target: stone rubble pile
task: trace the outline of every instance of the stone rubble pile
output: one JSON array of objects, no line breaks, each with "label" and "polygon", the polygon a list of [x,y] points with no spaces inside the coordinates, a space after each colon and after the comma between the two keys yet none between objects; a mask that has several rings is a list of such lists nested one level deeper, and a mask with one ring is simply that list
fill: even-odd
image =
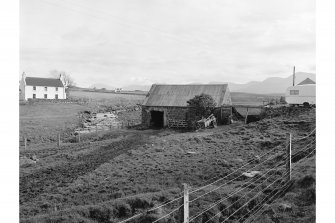
[{"label": "stone rubble pile", "polygon": [[85,111],[82,115],[82,128],[75,129],[75,133],[91,133],[89,132],[108,130],[114,128],[120,128],[122,124],[123,123],[118,120],[118,116],[113,112],[97,113],[92,113],[88,111]]}]

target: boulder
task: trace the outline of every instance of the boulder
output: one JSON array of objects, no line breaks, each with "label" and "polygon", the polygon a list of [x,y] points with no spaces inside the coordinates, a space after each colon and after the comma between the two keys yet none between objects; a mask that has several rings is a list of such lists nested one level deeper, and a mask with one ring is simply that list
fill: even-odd
[{"label": "boulder", "polygon": [[279,208],[280,210],[285,212],[286,211],[291,211],[292,209],[292,205],[290,204],[285,203],[281,203],[280,205],[279,203]]},{"label": "boulder", "polygon": [[255,177],[254,176],[262,174],[261,173],[261,171],[251,171],[247,172],[245,172],[241,175],[248,177],[249,178]]}]

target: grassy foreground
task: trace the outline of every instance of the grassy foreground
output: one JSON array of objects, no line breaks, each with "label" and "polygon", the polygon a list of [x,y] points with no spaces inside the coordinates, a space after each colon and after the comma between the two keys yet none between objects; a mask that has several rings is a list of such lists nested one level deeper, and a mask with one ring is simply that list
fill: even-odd
[{"label": "grassy foreground", "polygon": [[[273,149],[277,156],[256,169],[262,172],[271,168],[283,159],[285,151],[286,133],[291,132],[295,138],[307,135],[315,126],[315,110],[306,109],[289,112],[281,112],[279,116],[246,125],[238,123],[213,129],[188,133],[182,133],[170,130],[131,130],[113,131],[96,137],[93,141],[80,143],[67,143],[59,150],[54,145],[30,147],[27,151],[20,150],[20,157],[37,156],[37,164],[21,165],[20,172],[20,222],[117,222],[149,208],[170,200],[180,195],[182,183],[188,183],[193,189],[207,184],[234,171],[250,160]],[[303,160],[304,154],[294,162],[296,173],[292,185],[285,193],[266,209],[256,222],[315,222],[315,160],[311,158]],[[244,185],[248,179],[241,177],[194,202],[191,206],[191,217],[201,211],[210,204],[234,191]],[[218,218],[214,218],[213,222],[217,222],[240,207],[244,200],[242,192],[229,199],[194,221],[200,222],[204,219],[208,219],[218,214]],[[151,222],[178,206],[178,203],[174,203],[131,222]],[[260,178],[263,183],[260,187],[265,188],[273,180],[281,177],[282,173],[279,168],[270,179]],[[303,149],[313,138],[294,143],[293,152],[296,153]],[[192,195],[191,199],[211,190],[214,185]],[[173,222],[177,220],[177,215],[172,215],[163,222]],[[225,211],[221,211],[239,199],[243,200]],[[237,176],[252,167],[254,163],[232,176]],[[246,213],[244,209],[240,214],[228,221],[232,222]],[[254,183],[250,190],[258,184]],[[270,192],[276,190],[270,187]]]}]

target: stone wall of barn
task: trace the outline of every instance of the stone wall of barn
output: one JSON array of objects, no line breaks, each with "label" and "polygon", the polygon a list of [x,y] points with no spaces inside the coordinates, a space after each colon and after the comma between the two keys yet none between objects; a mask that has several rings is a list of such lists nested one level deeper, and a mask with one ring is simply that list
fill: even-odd
[{"label": "stone wall of barn", "polygon": [[[186,128],[187,126],[187,120],[186,122],[187,115],[187,111],[188,111],[187,107],[156,107],[142,106],[142,124],[146,127],[151,127],[151,122],[150,124],[151,116],[151,111],[160,111],[164,112],[164,125],[165,127],[174,128]],[[219,124],[230,124],[231,112],[231,108],[216,108],[214,112],[214,116],[216,117],[218,125]]]},{"label": "stone wall of barn", "polygon": [[171,128],[186,128],[187,126],[186,120],[187,108],[179,107],[156,107],[142,106],[142,124],[147,127],[151,127],[151,122],[150,124],[151,116],[151,111],[160,111],[164,112],[164,126]]}]

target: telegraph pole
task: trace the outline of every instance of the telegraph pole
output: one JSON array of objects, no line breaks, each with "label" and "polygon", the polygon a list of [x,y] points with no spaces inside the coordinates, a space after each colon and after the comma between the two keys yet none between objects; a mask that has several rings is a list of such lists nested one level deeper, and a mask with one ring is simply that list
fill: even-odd
[{"label": "telegraph pole", "polygon": [[288,183],[291,179],[291,161],[292,145],[292,135],[289,133],[287,133],[288,142],[287,149],[286,153],[287,153],[286,167],[287,175],[288,173],[287,179],[287,181]]}]

